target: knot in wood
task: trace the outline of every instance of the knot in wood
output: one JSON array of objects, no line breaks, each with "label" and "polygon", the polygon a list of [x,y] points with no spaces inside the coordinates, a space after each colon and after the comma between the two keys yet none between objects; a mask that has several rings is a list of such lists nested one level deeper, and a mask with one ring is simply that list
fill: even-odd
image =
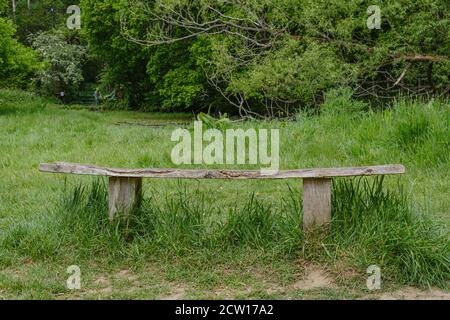
[{"label": "knot in wood", "polygon": [[204,177],[204,178],[208,179],[212,179],[215,178],[215,174],[214,174],[211,172],[207,172]]}]

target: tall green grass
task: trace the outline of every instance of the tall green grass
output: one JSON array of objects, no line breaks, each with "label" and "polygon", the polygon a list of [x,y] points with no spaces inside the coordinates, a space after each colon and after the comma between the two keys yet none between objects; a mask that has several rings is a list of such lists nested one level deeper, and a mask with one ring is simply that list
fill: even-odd
[{"label": "tall green grass", "polygon": [[[302,213],[297,181],[287,182],[295,188],[287,191],[285,181],[248,181],[230,182],[214,181],[177,183],[169,180],[152,181],[143,185],[147,194],[141,210],[131,214],[129,219],[110,224],[107,218],[105,182],[99,181],[89,187],[86,183],[91,178],[74,176],[64,178],[38,173],[38,163],[61,160],[117,167],[173,167],[170,157],[172,146],[170,136],[176,126],[154,128],[137,125],[118,125],[124,122],[152,123],[173,122],[179,115],[124,112],[97,112],[63,109],[48,100],[20,91],[0,90],[0,175],[0,267],[9,266],[15,269],[26,263],[24,269],[32,269],[33,261],[50,267],[87,263],[101,271],[113,264],[118,268],[127,268],[150,261],[164,268],[168,265],[160,262],[172,259],[195,274],[204,267],[234,259],[238,265],[264,260],[258,267],[276,259],[282,267],[295,266],[298,258],[325,263],[329,266],[345,264],[360,271],[364,278],[367,266],[374,264],[381,266],[383,278],[402,283],[444,286],[449,277],[449,221],[450,110],[448,100],[422,101],[399,100],[389,108],[375,111],[346,99],[328,99],[321,113],[311,115],[301,113],[296,121],[255,121],[228,124],[233,128],[280,128],[280,169],[368,165],[372,164],[401,163],[408,169],[401,181],[405,191],[401,192],[391,177],[382,183],[371,179],[337,181],[334,186],[334,217],[330,232],[325,236],[305,235],[301,230]],[[60,199],[60,193],[65,180],[76,187],[66,190]]]},{"label": "tall green grass", "polygon": [[400,185],[396,191],[383,189],[383,178],[376,179],[371,183],[366,179],[358,178],[351,180],[338,180],[334,185],[333,208],[333,219],[331,231],[328,241],[334,245],[339,254],[352,255],[353,261],[360,266],[378,265],[392,279],[404,284],[416,284],[422,286],[430,286],[437,283],[443,286],[450,278],[450,241],[449,236],[445,229],[434,225],[427,215],[422,212],[414,212]]},{"label": "tall green grass", "polygon": [[250,254],[255,250],[266,252],[268,256],[278,259],[295,259],[300,258],[326,260],[334,263],[345,258],[347,265],[365,268],[372,264],[380,266],[385,277],[397,283],[444,286],[450,277],[449,262],[450,243],[447,235],[421,214],[412,212],[406,196],[399,191],[385,190],[382,179],[345,179],[334,183],[333,218],[330,230],[324,237],[315,238],[313,234],[304,234],[301,228],[302,214],[298,195],[293,190],[286,190],[286,197],[277,204],[268,204],[253,195],[248,198],[244,206],[227,208],[216,207],[203,200],[202,196],[193,199],[180,184],[177,194],[161,199],[144,198],[142,207],[129,215],[110,224],[107,213],[107,191],[103,180],[96,181],[89,188],[79,185],[65,193],[55,210],[29,220],[10,225],[0,236],[0,245],[4,250],[0,262],[7,265],[15,259],[88,261],[98,259],[114,260],[131,259],[137,254],[143,259],[172,256],[182,259],[192,254],[212,256],[235,250],[246,250]]}]

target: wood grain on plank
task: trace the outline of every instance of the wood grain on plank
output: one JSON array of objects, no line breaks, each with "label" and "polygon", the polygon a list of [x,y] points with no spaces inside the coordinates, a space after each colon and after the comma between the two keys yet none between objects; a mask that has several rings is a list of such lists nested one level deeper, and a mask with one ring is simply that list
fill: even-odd
[{"label": "wood grain on plank", "polygon": [[386,175],[401,174],[405,173],[405,167],[399,164],[358,167],[326,168],[287,170],[279,171],[270,175],[265,174],[258,170],[218,170],[196,169],[127,169],[100,167],[93,165],[87,165],[75,163],[56,162],[49,164],[44,163],[40,165],[40,172],[72,174],[102,176],[117,177],[156,178],[193,179],[277,179],[300,178],[326,178],[356,176]]}]

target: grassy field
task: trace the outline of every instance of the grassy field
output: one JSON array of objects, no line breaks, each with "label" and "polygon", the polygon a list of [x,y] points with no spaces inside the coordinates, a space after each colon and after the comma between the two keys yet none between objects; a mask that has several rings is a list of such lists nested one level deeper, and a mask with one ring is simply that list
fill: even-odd
[{"label": "grassy field", "polygon": [[[450,231],[450,109],[448,103],[435,101],[426,103],[399,101],[390,110],[371,111],[359,106],[350,113],[344,110],[349,101],[328,101],[321,115],[300,113],[295,121],[250,122],[230,124],[234,128],[280,128],[280,169],[403,163],[407,169],[407,175],[396,177],[338,180],[334,187],[332,232],[323,237],[317,234],[305,235],[301,232],[301,182],[296,180],[276,181],[202,181],[148,180],[144,182],[145,198],[143,208],[132,215],[132,219],[111,225],[107,222],[105,181],[87,177],[52,175],[37,172],[39,163],[58,161],[76,162],[118,167],[174,167],[170,157],[174,143],[170,139],[172,131],[193,120],[189,115],[127,112],[102,112],[58,105],[32,95],[14,91],[0,90],[0,271],[0,298],[66,299],[71,298],[94,299],[100,298],[163,299],[191,298],[294,299],[318,298],[329,299],[379,298],[410,286],[443,288],[440,294],[448,298]],[[381,266],[383,283],[381,291],[369,292],[366,287],[366,268],[371,265]],[[79,265],[82,273],[82,290],[71,291],[66,288],[66,268],[71,265]]]}]

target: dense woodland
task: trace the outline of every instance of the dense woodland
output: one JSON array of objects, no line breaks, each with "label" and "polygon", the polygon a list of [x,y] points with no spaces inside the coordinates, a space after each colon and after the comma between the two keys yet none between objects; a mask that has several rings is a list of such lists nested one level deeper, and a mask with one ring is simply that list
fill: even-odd
[{"label": "dense woodland", "polygon": [[[382,105],[399,96],[449,97],[450,91],[450,3],[446,0],[352,1],[336,0],[248,0],[244,1],[174,0],[160,1],[140,0],[0,0],[0,86],[25,88],[50,97],[64,90],[68,98],[75,101],[81,92],[93,93],[98,87],[106,108],[172,112],[177,111],[233,114],[243,117],[287,117],[302,109],[317,109],[328,95],[342,95]],[[69,30],[65,24],[68,18],[67,7],[75,4],[81,7],[81,29]],[[374,4],[379,6],[381,17],[379,28],[368,28],[373,12],[367,9]]]}]

